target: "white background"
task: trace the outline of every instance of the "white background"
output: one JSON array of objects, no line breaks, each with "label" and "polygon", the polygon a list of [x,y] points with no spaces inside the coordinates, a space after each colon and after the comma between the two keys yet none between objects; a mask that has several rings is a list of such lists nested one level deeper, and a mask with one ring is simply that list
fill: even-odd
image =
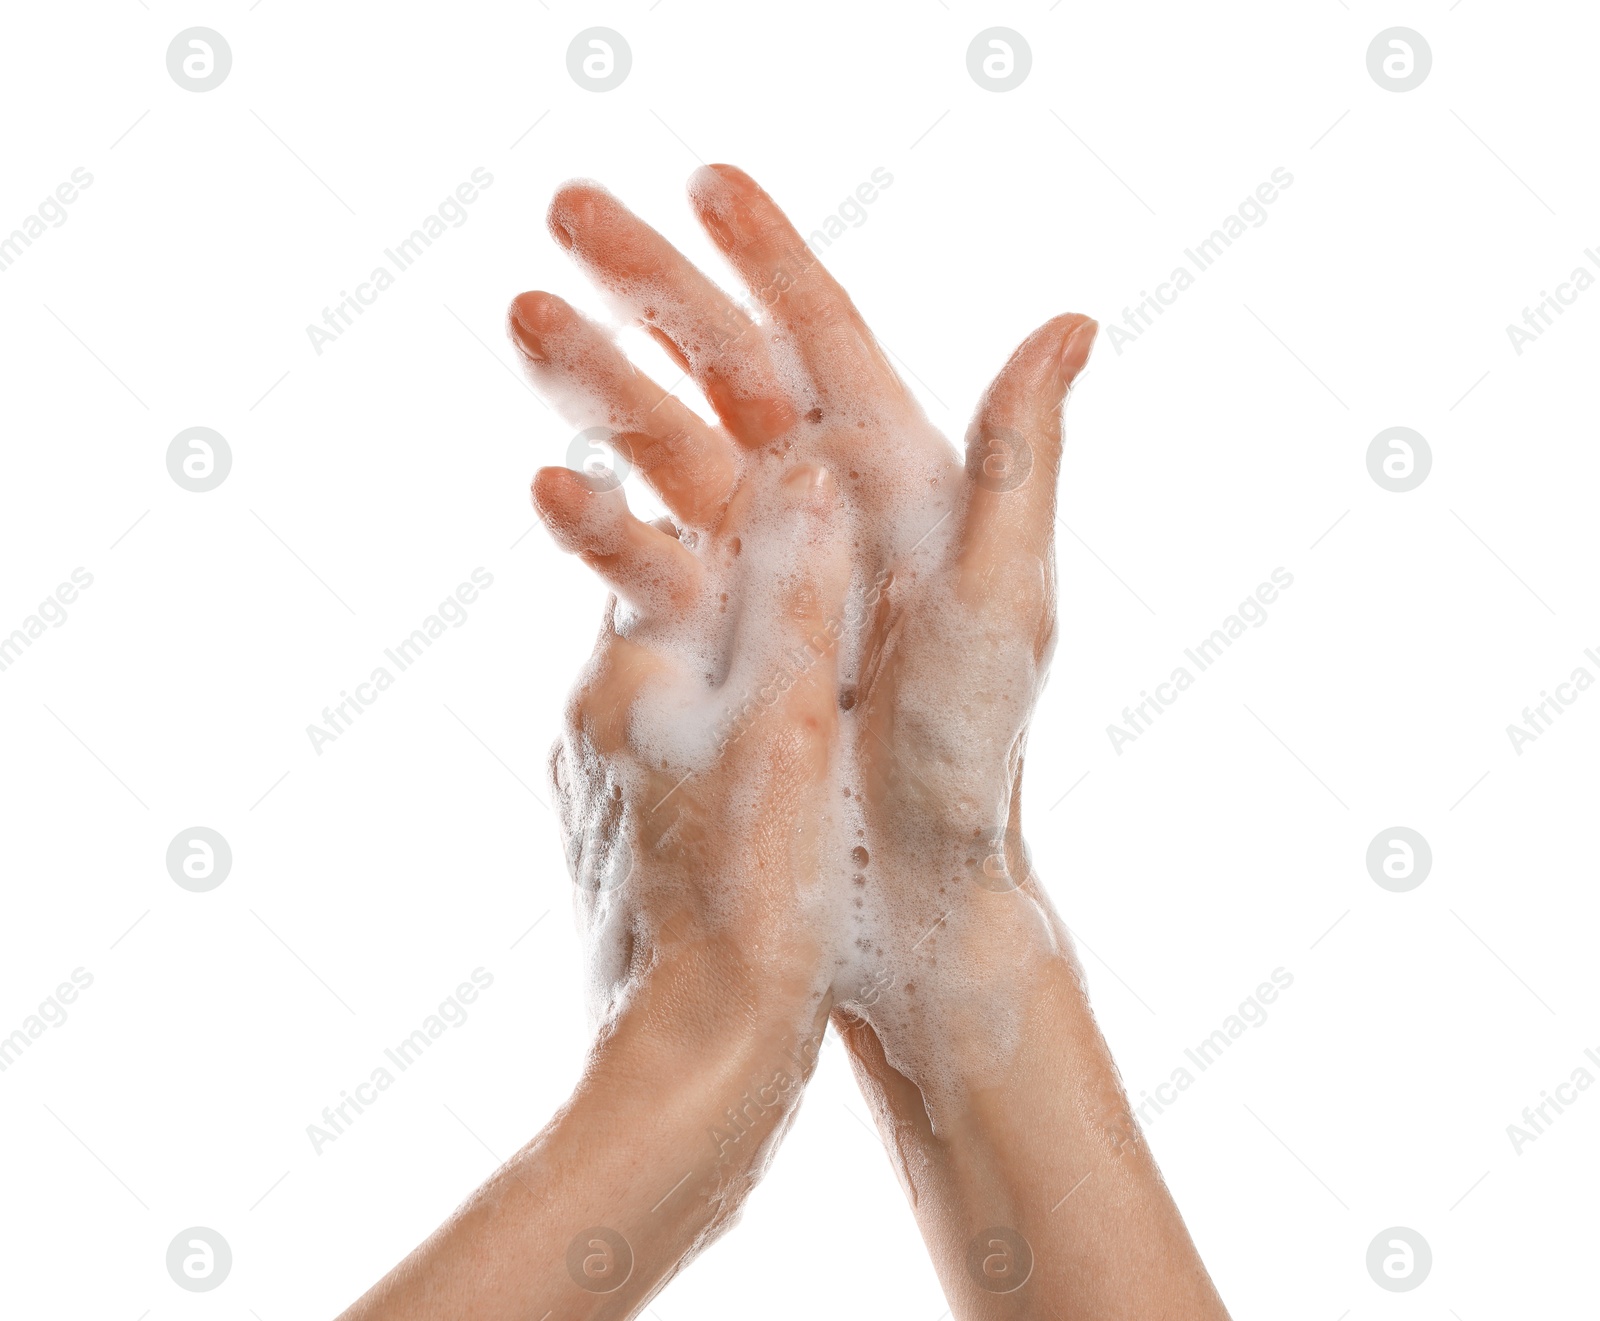
[{"label": "white background", "polygon": [[[587,1039],[568,886],[541,775],[563,694],[594,634],[602,591],[534,529],[525,486],[571,435],[514,377],[500,322],[513,293],[539,287],[602,310],[543,229],[546,200],[565,177],[595,176],[720,275],[682,197],[699,159],[744,165],[809,233],[881,165],[894,182],[826,255],[938,423],[958,437],[981,385],[1033,325],[1068,309],[1115,321],[1280,166],[1295,181],[1223,259],[1121,355],[1104,338],[1071,406],[1060,537],[1063,642],[1031,746],[1027,809],[1033,857],[1084,947],[1098,1013],[1136,1102],[1278,966],[1294,986],[1147,1134],[1221,1291],[1237,1317],[1590,1315],[1600,1088],[1516,1153],[1505,1128],[1600,1048],[1593,814],[1598,690],[1517,756],[1505,726],[1600,647],[1592,393],[1600,292],[1588,292],[1520,356],[1504,329],[1600,246],[1593,8],[1469,1],[1190,5],[900,3],[349,6],[111,1],[8,7],[0,50],[4,234],[81,165],[95,181],[0,279],[6,478],[0,485],[0,632],[10,632],[79,565],[95,582],[1,677],[0,1032],[11,1032],[78,966],[94,983],[1,1077],[0,1313],[43,1318],[329,1317],[367,1287],[544,1122],[568,1091]],[[738,1226],[655,1302],[656,1317],[940,1317],[945,1303],[836,1046],[829,1046],[791,1138]],[[495,581],[454,629],[320,757],[305,730],[478,565]],[[1279,565],[1295,582],[1251,632],[1120,756],[1105,729]],[[495,978],[470,1015],[320,1155],[305,1131],[477,966]],[[495,180],[454,228],[319,357],[304,329],[481,165]],[[167,1243],[192,1224],[224,1234],[235,1266],[216,1293],[186,1294],[165,1273]],[[1398,823],[1427,836],[1435,865],[1420,889],[1390,894],[1366,874],[1368,841]],[[1400,1224],[1432,1244],[1433,1274],[1411,1294],[1380,1291],[1363,1264],[1369,1241]],[[166,875],[168,841],[195,824],[221,831],[235,859],[221,888],[194,895]],[[1396,424],[1427,436],[1434,468],[1419,489],[1394,495],[1367,475],[1368,441]],[[1024,34],[1034,67],[1017,91],[986,92],[966,72],[967,43],[996,23]],[[615,92],[587,92],[566,73],[567,43],[592,24],[624,34],[634,68]],[[1368,76],[1367,44],[1394,24],[1423,32],[1435,63],[1419,89],[1395,95]],[[167,444],[191,425],[223,433],[234,467],[220,488],[194,495],[167,476]],[[234,53],[227,81],[196,95],[168,76],[167,44],[194,24],[221,31]],[[667,383],[679,373],[632,331],[624,340]]]}]

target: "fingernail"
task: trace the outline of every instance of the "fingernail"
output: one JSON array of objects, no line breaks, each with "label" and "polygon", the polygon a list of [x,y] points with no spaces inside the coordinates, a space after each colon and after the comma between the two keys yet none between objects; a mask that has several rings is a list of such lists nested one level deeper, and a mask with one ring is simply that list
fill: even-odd
[{"label": "fingernail", "polygon": [[727,212],[726,204],[719,199],[700,198],[699,218],[702,225],[719,245],[726,247],[732,246],[736,239],[736,234]]},{"label": "fingernail", "polygon": [[596,182],[588,180],[571,180],[558,189],[552,200],[547,213],[547,226],[553,238],[565,249],[572,250],[578,237],[585,231],[593,233],[604,210],[614,200],[606,190]]},{"label": "fingernail", "polygon": [[524,297],[519,297],[513,300],[510,309],[510,318],[515,329],[522,338],[532,343],[536,343],[537,338]]},{"label": "fingernail", "polygon": [[520,295],[513,300],[510,309],[510,320],[520,347],[530,356],[542,361],[541,340],[549,331],[558,317],[559,305],[549,294],[530,293]]},{"label": "fingernail", "polygon": [[1060,373],[1063,384],[1069,389],[1087,364],[1098,329],[1098,323],[1091,319],[1083,321],[1069,336],[1064,343],[1060,359]]},{"label": "fingernail", "polygon": [[722,246],[730,246],[740,239],[740,189],[735,177],[731,178],[722,171],[731,167],[703,166],[690,178],[690,194],[702,224]]}]

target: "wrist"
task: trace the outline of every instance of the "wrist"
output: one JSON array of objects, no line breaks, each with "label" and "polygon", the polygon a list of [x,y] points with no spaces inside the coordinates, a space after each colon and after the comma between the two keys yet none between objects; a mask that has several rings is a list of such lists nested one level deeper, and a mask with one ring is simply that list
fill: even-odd
[{"label": "wrist", "polygon": [[719,1096],[750,1078],[769,1079],[781,1070],[798,1082],[809,1076],[820,1047],[828,1007],[797,968],[792,975],[759,978],[717,937],[679,940],[658,950],[648,967],[631,977],[603,1021],[590,1056],[590,1070],[600,1070],[618,1082],[642,1085],[648,1092],[664,1087]]},{"label": "wrist", "polygon": [[1051,1034],[1087,1017],[1080,972],[1061,922],[1021,887],[997,892],[975,889],[951,906],[917,952],[919,958],[907,964],[871,1003],[850,1003],[845,1009],[870,1023],[885,1060],[921,1093],[921,1105],[939,1128],[968,1111],[983,1094],[1009,1086]]}]

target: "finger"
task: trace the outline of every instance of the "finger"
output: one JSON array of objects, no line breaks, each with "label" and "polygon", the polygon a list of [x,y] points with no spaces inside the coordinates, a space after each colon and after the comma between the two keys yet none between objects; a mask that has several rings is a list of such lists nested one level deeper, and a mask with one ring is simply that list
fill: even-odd
[{"label": "finger", "polygon": [[690,180],[690,198],[699,220],[744,280],[762,308],[794,341],[823,399],[885,391],[893,398],[909,401],[909,396],[844,290],[825,269],[772,199],[745,172],[727,164],[700,168]]},{"label": "finger", "polygon": [[636,370],[606,334],[552,294],[522,293],[511,303],[507,329],[534,385],[555,403],[570,422],[582,428],[606,422],[615,431],[614,443],[680,520],[703,527],[713,524],[737,480],[738,458],[735,446],[646,376]]},{"label": "finger", "polygon": [[628,317],[641,323],[695,381],[730,432],[745,445],[759,446],[790,429],[797,413],[771,362],[765,333],[675,247],[603,189],[593,184],[578,182],[563,186],[554,197],[547,217],[551,233]]},{"label": "finger", "polygon": [[612,589],[631,604],[647,612],[680,609],[694,602],[704,574],[699,560],[676,539],[629,513],[623,491],[563,467],[547,467],[537,472],[532,490],[535,507],[556,541],[564,550],[575,554],[598,573]]},{"label": "finger", "polygon": [[788,715],[826,739],[837,725],[837,681],[839,642],[845,630],[844,613],[851,567],[847,539],[840,534],[834,515],[839,506],[839,492],[829,470],[808,463],[792,470],[782,483],[780,495],[787,508],[793,531],[794,571],[780,590],[778,602],[782,629],[787,634],[785,655],[794,681],[787,690],[785,707]]},{"label": "finger", "polygon": [[1046,559],[1052,543],[1062,439],[1062,410],[1069,389],[1085,365],[1098,327],[1092,319],[1071,313],[1048,321],[1022,343],[986,391],[968,433],[963,518],[957,535],[961,564],[982,577],[1024,557]]},{"label": "finger", "polygon": [[838,721],[837,674],[839,640],[844,632],[844,600],[850,576],[849,544],[838,525],[839,496],[831,474],[817,465],[803,465],[792,470],[770,495],[775,503],[758,511],[765,530],[761,551],[741,559],[748,577],[743,586],[735,665],[726,682],[729,700],[719,729],[724,746],[742,739],[753,728],[799,734],[799,739],[753,740],[758,746],[785,748],[798,759],[800,777],[814,780],[826,770]]}]

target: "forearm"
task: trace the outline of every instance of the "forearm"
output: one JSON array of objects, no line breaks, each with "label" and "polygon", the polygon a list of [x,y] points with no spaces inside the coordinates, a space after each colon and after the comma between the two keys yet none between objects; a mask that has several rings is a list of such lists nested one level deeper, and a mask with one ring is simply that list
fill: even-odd
[{"label": "forearm", "polygon": [[804,1014],[755,1012],[731,1000],[729,1011],[668,1027],[683,998],[681,977],[653,976],[602,1036],[572,1097],[541,1133],[484,1183],[436,1232],[346,1312],[340,1321],[570,1321],[631,1316],[728,1221],[760,1174],[791,1118],[816,1056],[821,1020],[806,1023]]},{"label": "forearm", "polygon": [[[1166,1321],[1216,1321],[1227,1316],[1129,1109],[1109,1051],[1093,1019],[1076,964],[1069,953],[1057,952],[1003,965],[1008,994],[1026,1007],[1014,1053],[1000,1073],[975,1074],[961,1085],[959,1104],[936,1109],[937,1130],[919,1089],[889,1063],[872,1031],[859,1024],[845,1034],[857,1069],[906,1184],[921,1228],[958,1321],[997,1317],[1162,1318]],[[958,1066],[964,1050],[958,1035],[948,1043]]]}]

